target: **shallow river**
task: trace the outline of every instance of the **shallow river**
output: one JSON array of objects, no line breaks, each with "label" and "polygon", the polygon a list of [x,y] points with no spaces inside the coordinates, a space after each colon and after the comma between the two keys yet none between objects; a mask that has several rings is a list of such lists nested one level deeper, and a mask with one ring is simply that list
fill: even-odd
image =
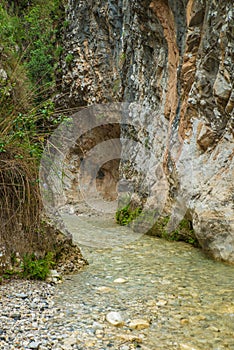
[{"label": "shallow river", "polygon": [[[234,267],[209,260],[200,250],[179,242],[170,242],[145,235],[129,242],[118,245],[116,239],[117,235],[129,234],[128,229],[117,226],[110,220],[70,216],[66,216],[65,220],[76,241],[84,243],[84,236],[91,242],[95,233],[93,248],[81,246],[83,254],[89,260],[89,265],[81,273],[67,278],[64,283],[59,286],[56,298],[56,304],[65,307],[65,316],[58,326],[65,326],[70,329],[76,330],[80,338],[80,344],[75,349],[119,349],[123,350],[134,349],[151,349],[214,350],[229,349],[234,350]],[[106,320],[106,315],[111,311],[119,312],[124,324],[116,328]],[[111,231],[115,237],[112,248],[103,249],[95,246],[100,232],[103,247],[106,233],[107,242]],[[146,321],[145,329],[132,329],[131,322],[136,319]]]}]

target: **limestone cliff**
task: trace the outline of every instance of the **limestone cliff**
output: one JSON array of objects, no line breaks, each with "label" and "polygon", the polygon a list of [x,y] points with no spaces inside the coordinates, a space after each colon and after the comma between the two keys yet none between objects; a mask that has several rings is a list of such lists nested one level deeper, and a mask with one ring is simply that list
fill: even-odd
[{"label": "limestone cliff", "polygon": [[[136,187],[141,177],[140,171],[132,172],[133,164],[140,170],[147,160],[149,172],[145,178],[146,185],[138,191],[139,201],[144,197],[146,188],[150,186],[148,206],[156,210],[162,194],[157,187],[159,172],[158,164],[162,164],[163,171],[166,176],[164,191],[167,197],[164,212],[172,216],[168,226],[174,228],[184,216],[189,218],[202,248],[214,258],[234,263],[234,218],[233,189],[234,165],[233,156],[234,88],[233,50],[234,40],[234,13],[232,0],[217,1],[213,0],[144,0],[140,1],[120,0],[96,0],[82,1],[68,0],[66,16],[68,25],[64,34],[64,52],[58,77],[59,94],[57,98],[57,104],[64,107],[73,107],[117,101],[126,101],[132,103],[133,109],[135,101],[144,108],[145,113],[135,112],[134,117],[138,127],[134,132],[134,137],[150,151],[148,159],[138,158],[138,150],[134,147],[129,151],[129,160],[121,163],[121,173],[133,181]],[[133,137],[129,130],[122,130],[122,135]],[[158,162],[151,161],[152,153]],[[126,147],[123,141],[122,153]]]}]

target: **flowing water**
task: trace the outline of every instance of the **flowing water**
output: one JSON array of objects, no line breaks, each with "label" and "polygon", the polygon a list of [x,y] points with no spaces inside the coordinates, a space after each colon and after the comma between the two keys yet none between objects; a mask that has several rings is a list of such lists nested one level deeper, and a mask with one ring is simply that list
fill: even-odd
[{"label": "flowing water", "polygon": [[[93,247],[81,247],[83,254],[89,260],[89,265],[81,273],[68,277],[58,288],[56,299],[57,306],[62,305],[62,318],[57,320],[57,327],[65,327],[76,332],[79,342],[72,348],[79,349],[149,349],[216,350],[227,349],[234,350],[234,267],[210,260],[199,250],[187,244],[179,242],[170,242],[145,235],[117,245],[116,237],[129,234],[129,229],[117,226],[110,220],[84,217],[66,216],[65,220],[69,229],[73,232],[74,240],[79,242],[84,240],[85,235],[90,244],[96,232]],[[106,321],[106,315],[112,311],[120,313],[124,324],[118,327],[114,326]],[[112,248],[103,249],[96,245],[99,231],[103,247],[105,241],[104,237],[114,233],[115,239]],[[144,329],[131,329],[131,322],[134,318],[147,321]]]}]

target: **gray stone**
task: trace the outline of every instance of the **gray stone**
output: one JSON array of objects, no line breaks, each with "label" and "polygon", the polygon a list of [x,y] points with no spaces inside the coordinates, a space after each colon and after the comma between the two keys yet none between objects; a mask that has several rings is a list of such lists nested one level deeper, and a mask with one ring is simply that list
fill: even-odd
[{"label": "gray stone", "polygon": [[21,298],[24,299],[28,298],[28,294],[22,293],[15,293],[15,295],[17,298]]},{"label": "gray stone", "polygon": [[42,342],[35,341],[33,341],[28,345],[30,349],[39,349],[39,347],[41,343]]}]

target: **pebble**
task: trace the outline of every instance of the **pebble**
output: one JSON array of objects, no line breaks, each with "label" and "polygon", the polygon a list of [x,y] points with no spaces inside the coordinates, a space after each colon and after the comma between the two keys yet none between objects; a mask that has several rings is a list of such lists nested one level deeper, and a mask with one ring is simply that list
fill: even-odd
[{"label": "pebble", "polygon": [[69,347],[71,347],[77,343],[77,339],[75,337],[71,336],[71,337],[65,339],[64,342],[63,347],[64,345],[65,349]]},{"label": "pebble", "polygon": [[180,344],[180,350],[199,350],[189,345],[185,344]]},{"label": "pebble", "polygon": [[130,347],[126,345],[124,345],[120,347],[120,350],[130,350]]},{"label": "pebble", "polygon": [[189,324],[189,319],[184,318],[180,320],[181,325],[185,325]]},{"label": "pebble", "polygon": [[147,320],[141,319],[134,319],[132,320],[131,320],[129,324],[129,328],[133,329],[140,330],[147,328],[151,325],[150,324]]},{"label": "pebble", "polygon": [[114,291],[114,289],[109,287],[103,286],[99,287],[97,289],[98,292],[105,293],[109,293]]},{"label": "pebble", "polygon": [[102,330],[104,327],[104,325],[97,322],[93,322],[92,328],[95,330]]},{"label": "pebble", "polygon": [[62,283],[62,276],[56,271],[58,270],[50,270],[48,277],[47,276],[46,281],[49,283],[58,284]]},{"label": "pebble", "polygon": [[86,341],[85,344],[88,348],[93,348],[95,346],[96,342],[94,341]]},{"label": "pebble", "polygon": [[122,316],[119,312],[111,311],[113,312],[109,312],[106,316],[106,320],[111,324],[115,326],[122,326],[124,323]]},{"label": "pebble", "polygon": [[137,335],[126,334],[123,334],[119,335],[119,337],[120,339],[125,341],[126,342],[133,342],[142,343],[144,337],[143,335],[135,336]]},{"label": "pebble", "polygon": [[18,298],[26,299],[28,296],[27,294],[23,293],[15,293],[15,296]]},{"label": "pebble", "polygon": [[39,349],[39,347],[41,343],[42,342],[38,342],[34,341],[30,343],[29,346],[30,349]]},{"label": "pebble", "polygon": [[118,278],[114,280],[114,283],[118,283],[121,284],[129,282],[125,279],[123,278],[122,278]]},{"label": "pebble", "polygon": [[159,300],[156,304],[156,305],[162,307],[160,306],[165,306],[167,304],[167,300]]}]

